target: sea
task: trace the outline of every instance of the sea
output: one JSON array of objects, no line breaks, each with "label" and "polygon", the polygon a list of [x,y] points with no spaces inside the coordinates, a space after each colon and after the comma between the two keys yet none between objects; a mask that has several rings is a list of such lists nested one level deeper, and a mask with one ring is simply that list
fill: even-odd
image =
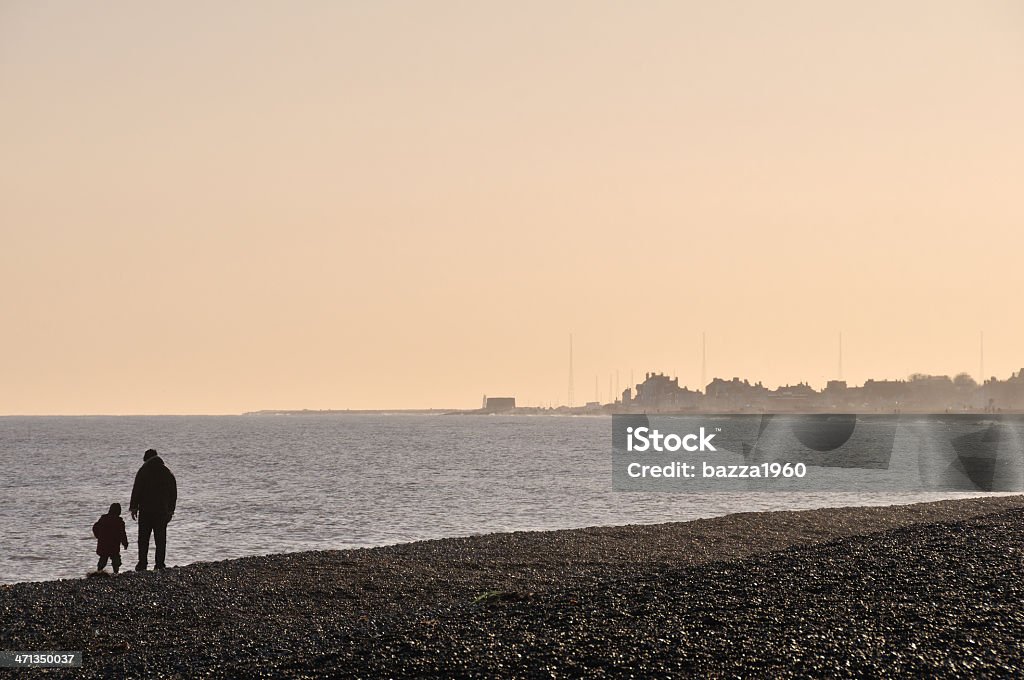
[{"label": "sea", "polygon": [[168,566],[282,552],[356,548],[476,534],[683,521],[740,512],[860,505],[885,505],[976,495],[963,493],[767,492],[672,493],[613,491],[611,475],[611,417],[388,414],[229,415],[223,416],[0,417],[0,583],[82,578],[97,565],[92,525],[114,501],[121,503],[131,546],[122,553],[125,569],[135,566],[137,525],[127,513],[132,484],[146,448],[156,448],[177,479],[179,494],[176,514],[168,529]]}]

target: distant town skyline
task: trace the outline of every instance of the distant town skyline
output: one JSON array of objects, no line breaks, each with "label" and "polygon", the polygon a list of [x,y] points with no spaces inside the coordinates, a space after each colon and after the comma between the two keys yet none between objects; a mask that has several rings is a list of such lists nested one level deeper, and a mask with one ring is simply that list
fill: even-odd
[{"label": "distant town skyline", "polygon": [[1007,1],[906,0],[898,2],[566,2],[290,3],[75,3],[11,0],[0,6],[0,352],[0,414],[217,414],[276,408],[476,408],[482,394],[515,395],[522,404],[565,403],[568,388],[567,337],[574,334],[575,401],[582,403],[631,371],[665,370],[695,388],[702,376],[702,332],[707,334],[706,376],[743,376],[772,385],[801,380],[820,387],[837,375],[837,334],[841,333],[845,380],[967,372],[978,378],[979,332],[985,332],[985,372],[1005,378],[1024,366],[1024,323],[1017,309],[1024,284],[1024,203],[1018,194],[1024,156],[1024,4]]},{"label": "distant town skyline", "polygon": [[680,385],[677,379],[660,373],[645,373],[643,382],[622,392],[615,402],[604,407],[614,412],[655,412],[690,411],[713,412],[946,412],[993,413],[1024,410],[1024,368],[1003,380],[992,377],[979,382],[966,373],[947,375],[913,374],[904,380],[868,379],[861,385],[853,385],[844,380],[831,380],[820,390],[800,381],[772,388],[737,376],[730,379],[715,378],[696,392]]}]

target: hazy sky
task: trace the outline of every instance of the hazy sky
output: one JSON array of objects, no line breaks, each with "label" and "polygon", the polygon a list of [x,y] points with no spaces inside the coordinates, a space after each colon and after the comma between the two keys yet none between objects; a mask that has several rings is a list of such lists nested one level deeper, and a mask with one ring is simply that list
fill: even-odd
[{"label": "hazy sky", "polygon": [[1015,1],[595,2],[62,2],[5,0],[0,15],[0,413],[228,413],[265,408],[475,407],[483,394],[517,396],[521,404],[564,403],[568,384],[568,334],[575,335],[576,400],[593,399],[595,374],[605,400],[611,373],[625,389],[631,371],[665,370],[695,388],[701,379],[700,334],[708,332],[708,376],[820,385],[837,375],[837,335],[843,331],[846,380],[979,370],[979,330],[986,333],[985,373],[1004,377],[1024,366],[1024,4]]}]

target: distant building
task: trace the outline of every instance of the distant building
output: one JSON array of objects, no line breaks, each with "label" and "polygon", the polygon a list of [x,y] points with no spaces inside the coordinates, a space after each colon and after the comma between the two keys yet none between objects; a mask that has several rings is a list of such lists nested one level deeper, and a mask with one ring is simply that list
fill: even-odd
[{"label": "distant building", "polygon": [[1024,409],[1024,367],[1018,372],[1013,374],[1006,381],[999,381],[994,378],[988,380],[979,388],[975,390],[974,403],[981,406],[986,410],[993,411],[1007,408],[1016,409]]},{"label": "distant building", "polygon": [[759,382],[753,385],[746,381],[735,377],[728,381],[718,378],[713,379],[705,388],[705,403],[711,408],[718,410],[755,410],[763,408],[767,402],[770,391]]},{"label": "distant building", "polygon": [[516,408],[516,402],[514,397],[486,397],[484,405],[484,410],[492,413],[496,413],[512,411]]},{"label": "distant building", "polygon": [[818,393],[806,383],[800,383],[792,386],[788,385],[779,387],[769,395],[769,405],[773,410],[786,411],[798,411],[812,409]]},{"label": "distant building", "polygon": [[907,393],[907,385],[905,381],[883,380],[868,379],[861,388],[857,388],[860,406],[882,411],[891,411],[900,409],[901,402],[905,401]]},{"label": "distant building", "polygon": [[[696,409],[700,402],[700,393],[678,385],[678,378],[669,378],[663,374],[649,373],[645,377],[645,381],[636,386],[637,394],[632,402],[646,410],[657,411],[667,411]],[[626,394],[628,390],[622,395],[626,404]]]},{"label": "distant building", "polygon": [[842,380],[829,380],[825,388],[821,394],[820,401],[823,406],[835,409],[844,409],[848,408],[853,391],[849,389],[846,381]]},{"label": "distant building", "polygon": [[[842,380],[829,380],[820,392],[803,382],[770,390],[762,384],[735,377],[730,380],[715,378],[704,387],[703,393],[680,387],[678,380],[659,373],[647,373],[643,382],[624,390],[614,407],[626,413],[729,412],[749,412],[813,413],[822,412],[883,413],[1024,412],[1024,368],[1004,380],[991,377],[979,384],[971,375],[962,372],[954,377],[916,373],[905,380],[867,380],[859,387]],[[597,407],[595,402],[584,407],[592,411]]]}]

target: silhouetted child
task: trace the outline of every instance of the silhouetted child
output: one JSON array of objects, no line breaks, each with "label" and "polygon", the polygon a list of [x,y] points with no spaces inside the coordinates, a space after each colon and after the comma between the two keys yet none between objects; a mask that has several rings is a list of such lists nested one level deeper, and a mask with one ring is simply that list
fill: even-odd
[{"label": "silhouetted child", "polygon": [[109,557],[114,573],[118,573],[121,564],[120,547],[128,548],[128,543],[124,521],[121,517],[121,507],[119,503],[112,503],[110,507],[108,513],[100,517],[93,527],[93,533],[98,540],[96,552],[99,557],[97,570],[102,571],[105,567]]}]

